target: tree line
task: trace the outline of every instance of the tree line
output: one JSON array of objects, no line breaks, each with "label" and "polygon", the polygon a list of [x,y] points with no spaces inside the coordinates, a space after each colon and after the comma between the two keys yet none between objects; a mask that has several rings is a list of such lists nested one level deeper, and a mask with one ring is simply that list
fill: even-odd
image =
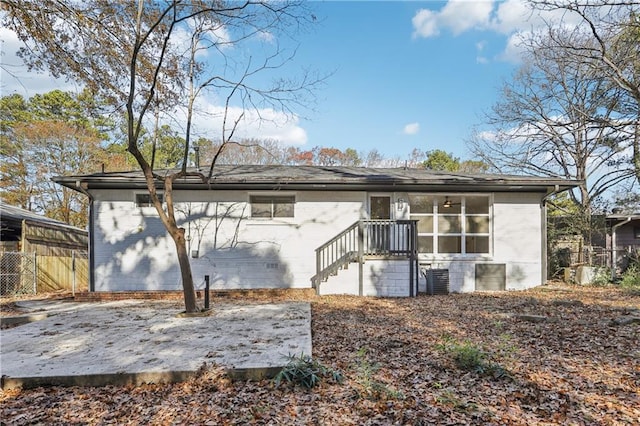
[{"label": "tree line", "polygon": [[[136,168],[135,159],[127,152],[121,128],[122,121],[109,116],[107,106],[98,102],[87,90],[79,93],[55,90],[26,99],[18,94],[0,97],[0,195],[4,202],[80,227],[87,225],[87,200],[84,195],[53,183],[50,177],[73,174],[86,174],[102,172],[129,171]],[[407,157],[386,157],[376,149],[361,152],[353,148],[340,149],[333,147],[316,146],[310,149],[285,145],[275,140],[244,139],[228,143],[221,149],[222,142],[200,137],[195,142],[187,157],[188,167],[208,166],[218,153],[218,164],[291,165],[347,166],[356,167],[400,167],[425,168],[441,171],[476,173],[486,171],[489,167],[481,161],[463,160],[443,150],[422,150],[415,147]],[[139,150],[150,159],[155,148],[155,163],[158,168],[174,169],[181,167],[186,138],[168,125],[162,125],[154,132],[144,130]]]}]

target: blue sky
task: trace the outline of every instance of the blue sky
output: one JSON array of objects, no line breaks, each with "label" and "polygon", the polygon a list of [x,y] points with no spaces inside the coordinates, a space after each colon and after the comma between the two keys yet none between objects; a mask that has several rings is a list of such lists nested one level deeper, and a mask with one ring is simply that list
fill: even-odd
[{"label": "blue sky", "polygon": [[[294,62],[282,72],[306,68],[332,74],[317,93],[318,101],[313,110],[297,111],[292,120],[285,121],[277,112],[263,110],[261,115],[271,118],[271,122],[258,125],[250,119],[245,119],[238,134],[245,137],[270,138],[305,149],[321,146],[356,149],[364,152],[376,149],[386,156],[406,158],[414,147],[423,150],[442,149],[464,159],[470,158],[464,144],[475,125],[483,126],[483,114],[498,100],[500,84],[513,73],[519,62],[518,36],[542,24],[540,17],[531,15],[522,0],[488,1],[455,0],[451,1],[401,1],[314,2],[310,4],[319,21],[310,32],[297,36],[298,48]],[[20,43],[10,30],[0,29],[4,67],[8,65],[18,80],[3,71],[0,87],[3,96],[15,92],[27,96],[55,89],[78,90],[74,84],[26,72],[14,54]],[[220,98],[205,99],[201,107],[210,114],[194,127],[203,136],[215,137],[220,131],[215,122],[221,108]]]},{"label": "blue sky", "polygon": [[318,111],[300,124],[307,132],[307,145],[323,145],[364,150],[375,148],[387,156],[406,157],[413,148],[425,150],[442,149],[461,157],[467,157],[464,143],[473,126],[482,122],[482,115],[496,100],[501,82],[513,72],[515,63],[501,58],[507,44],[507,36],[491,31],[473,29],[456,34],[444,27],[438,35],[427,37],[417,35],[411,20],[423,9],[438,11],[444,7],[444,2],[325,2],[314,4],[321,21],[314,33],[302,39],[297,60],[320,69],[335,71],[319,95]]}]

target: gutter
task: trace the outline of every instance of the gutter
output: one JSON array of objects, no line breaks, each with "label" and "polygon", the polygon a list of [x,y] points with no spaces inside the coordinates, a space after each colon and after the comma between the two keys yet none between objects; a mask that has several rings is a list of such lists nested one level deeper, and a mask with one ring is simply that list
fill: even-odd
[{"label": "gutter", "polygon": [[[272,181],[238,182],[230,181],[222,182],[218,181],[207,184],[188,182],[175,182],[174,189],[181,190],[207,191],[214,190],[289,190],[312,191],[387,191],[394,192],[399,190],[411,192],[410,191],[447,193],[454,192],[484,191],[495,192],[533,192],[546,194],[545,199],[549,196],[548,191],[549,185],[540,184],[530,185],[522,185],[513,189],[513,185],[480,183],[472,184],[468,182],[402,182],[386,181],[354,182],[326,182]],[[121,181],[115,182],[83,181],[82,183],[85,189],[147,189],[145,182],[131,182]],[[77,185],[79,181],[73,183],[61,180],[56,182],[68,188],[80,191]],[[558,193],[571,188],[563,185],[555,184]],[[162,189],[162,185],[157,185],[157,189]]]},{"label": "gutter", "polygon": [[552,196],[561,192],[565,192],[563,191],[567,189],[560,190],[560,186],[559,184],[555,184],[554,187],[554,189],[550,191],[547,191],[547,194],[541,199],[542,206],[546,206],[546,202],[548,198]]},{"label": "gutter", "polygon": [[625,220],[612,226],[611,256],[612,261],[611,270],[611,278],[612,282],[615,279],[616,275],[617,256],[616,231],[618,228],[630,222],[633,218],[628,216]]}]

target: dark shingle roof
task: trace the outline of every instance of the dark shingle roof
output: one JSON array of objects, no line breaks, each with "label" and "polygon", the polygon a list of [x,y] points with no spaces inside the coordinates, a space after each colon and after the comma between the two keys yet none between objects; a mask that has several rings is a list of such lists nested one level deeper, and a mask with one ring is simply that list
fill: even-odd
[{"label": "dark shingle roof", "polygon": [[[216,165],[211,178],[208,182],[203,182],[197,175],[176,180],[173,186],[177,189],[245,189],[342,190],[451,191],[473,190],[478,191],[547,191],[557,186],[562,191],[579,185],[580,181],[552,178],[510,175],[484,174],[470,174],[434,171],[423,169],[401,168],[377,168],[318,166],[252,165]],[[72,189],[123,188],[146,188],[145,182],[141,171],[99,173],[87,175],[57,177],[53,180]],[[156,171],[160,175],[173,171]],[[202,173],[207,173],[208,169],[203,168]],[[195,172],[195,168],[188,171]]]}]

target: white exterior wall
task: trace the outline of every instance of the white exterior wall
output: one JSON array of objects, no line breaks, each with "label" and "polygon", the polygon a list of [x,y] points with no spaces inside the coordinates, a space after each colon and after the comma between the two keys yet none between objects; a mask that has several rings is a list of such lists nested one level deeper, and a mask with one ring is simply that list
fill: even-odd
[{"label": "white exterior wall", "polygon": [[[287,192],[207,191],[175,191],[174,195],[180,211],[190,212],[191,221],[185,221],[186,213],[177,213],[178,219],[191,237],[190,250],[198,250],[198,257],[190,259],[196,288],[203,288],[203,275],[210,275],[212,289],[264,288],[309,288],[316,272],[315,249],[361,218],[366,216],[368,194],[364,192],[337,192],[309,191]],[[180,277],[174,243],[166,232],[153,207],[136,208],[134,191],[112,190],[94,190],[92,250],[94,262],[94,291],[159,290],[181,290]],[[461,256],[443,257],[420,255],[420,262],[435,268],[449,269],[451,292],[469,292],[475,290],[475,263],[506,264],[506,289],[524,289],[542,284],[542,211],[540,205],[542,194],[497,193],[492,196],[492,253],[488,256],[465,257]],[[364,266],[364,294],[382,296],[409,296],[409,261],[368,260]],[[296,200],[294,218],[266,219],[250,219],[249,194],[295,195]],[[354,263],[321,285],[321,294],[339,293],[358,294],[358,265]],[[399,211],[394,204],[392,210],[397,219],[408,218],[407,193],[395,193],[392,200],[405,200]],[[420,291],[426,290],[422,277]]]},{"label": "white exterior wall", "polygon": [[543,284],[542,258],[543,254],[543,208],[541,204],[544,194],[497,193],[494,197],[494,263],[506,263],[506,289],[511,290],[522,290]]},{"label": "white exterior wall", "polygon": [[[506,290],[522,290],[543,284],[542,258],[543,254],[543,211],[541,205],[543,194],[527,193],[497,193],[493,195],[492,240],[492,253],[488,256],[454,256],[450,257],[420,256],[420,264],[426,267],[449,270],[449,288],[451,292],[475,292],[475,268],[477,263],[506,264]],[[421,275],[419,285],[419,291],[426,291],[426,281]]]},{"label": "white exterior wall", "polygon": [[368,296],[401,297],[408,297],[410,294],[410,284],[409,280],[410,274],[410,264],[409,260],[368,260],[364,265],[363,275],[364,281],[363,295]]},{"label": "white exterior wall", "polygon": [[[363,267],[363,296],[369,296],[392,297],[406,297],[410,296],[410,265],[408,259],[395,260],[367,259]],[[340,271],[336,276],[332,276],[325,282],[321,283],[320,288],[320,295],[335,294],[342,294],[359,295],[358,264],[353,262],[348,268]]]},{"label": "white exterior wall", "polygon": [[[296,192],[295,218],[250,219],[249,193],[242,191],[175,191],[174,196],[178,209],[185,212],[190,209],[192,221],[184,222],[185,214],[177,213],[177,217],[191,237],[190,250],[198,249],[198,257],[190,259],[196,287],[202,287],[204,275],[210,275],[212,289],[263,288],[307,288],[311,286],[310,279],[315,273],[315,249],[360,218],[366,198],[365,192],[332,192],[330,201],[324,192]],[[133,192],[103,190],[94,192],[94,233],[95,291],[152,290],[181,290],[180,277],[174,243],[166,232],[153,207],[135,207]],[[221,219],[215,220],[216,208]]]}]

